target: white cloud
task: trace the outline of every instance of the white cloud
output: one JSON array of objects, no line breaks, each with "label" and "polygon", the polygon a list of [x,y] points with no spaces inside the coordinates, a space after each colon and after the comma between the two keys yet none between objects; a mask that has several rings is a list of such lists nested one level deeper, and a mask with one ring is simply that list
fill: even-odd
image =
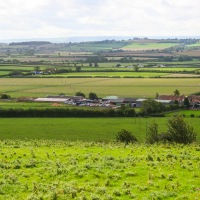
[{"label": "white cloud", "polygon": [[200,27],[199,23],[200,15],[199,8],[200,4],[199,0],[147,0],[123,0],[125,1],[117,0],[65,0],[42,0],[38,1],[28,0],[8,0],[0,2],[0,39],[19,38],[55,37],[66,36],[97,35],[114,35],[143,36],[174,36],[183,35],[194,36],[200,34]]}]

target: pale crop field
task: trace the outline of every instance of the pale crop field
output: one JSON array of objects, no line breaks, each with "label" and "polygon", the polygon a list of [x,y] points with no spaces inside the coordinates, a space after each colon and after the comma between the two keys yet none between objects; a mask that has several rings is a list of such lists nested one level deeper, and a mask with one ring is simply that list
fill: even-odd
[{"label": "pale crop field", "polygon": [[0,78],[0,93],[6,93],[14,97],[26,96],[33,97],[43,97],[49,94],[56,95],[63,93],[69,95],[75,95],[76,92],[80,91],[86,94],[86,97],[90,92],[94,92],[100,97],[111,95],[116,95],[122,97],[155,97],[155,93],[162,94],[172,94],[175,89],[179,90],[181,94],[188,95],[192,93],[199,92],[200,84],[200,79],[196,78],[144,78]]}]

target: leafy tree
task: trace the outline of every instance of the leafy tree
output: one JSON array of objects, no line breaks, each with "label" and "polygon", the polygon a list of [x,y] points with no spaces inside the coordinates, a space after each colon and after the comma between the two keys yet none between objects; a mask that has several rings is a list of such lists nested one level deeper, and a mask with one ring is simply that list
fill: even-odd
[{"label": "leafy tree", "polygon": [[174,94],[174,96],[179,96],[180,94],[179,90],[177,89],[173,92]]},{"label": "leafy tree", "polygon": [[186,108],[189,108],[190,107],[190,103],[188,98],[186,96],[184,99],[184,103],[183,103]]},{"label": "leafy tree", "polygon": [[117,133],[116,137],[116,141],[119,142],[125,142],[123,143],[127,144],[131,142],[132,143],[137,142],[137,139],[131,132],[124,129],[121,130],[121,131]]},{"label": "leafy tree", "polygon": [[139,66],[135,65],[134,67],[134,71],[137,72],[139,71]]},{"label": "leafy tree", "polygon": [[85,97],[85,94],[79,91],[78,93],[77,91],[75,95],[77,96],[81,96]]},{"label": "leafy tree", "polygon": [[76,66],[76,71],[79,72],[81,71],[81,66]]},{"label": "leafy tree", "polygon": [[89,95],[89,99],[94,100],[99,98],[97,96],[96,93],[90,92]]},{"label": "leafy tree", "polygon": [[9,73],[10,76],[21,75],[22,75],[22,71],[17,70],[13,70],[13,71]]},{"label": "leafy tree", "polygon": [[161,112],[165,110],[165,106],[161,103],[151,99],[149,99],[144,101],[143,101],[141,109],[141,112],[145,114],[157,113]]},{"label": "leafy tree", "polygon": [[179,143],[187,144],[196,141],[196,134],[193,129],[193,127],[186,122],[184,120],[183,116],[179,115],[175,115],[168,119],[168,120],[166,124],[167,128],[167,134],[171,141]]},{"label": "leafy tree", "polygon": [[186,55],[182,55],[181,56],[180,55],[178,59],[180,62],[187,61],[192,61],[194,59],[190,56]]},{"label": "leafy tree", "polygon": [[5,94],[1,94],[0,97],[2,99],[10,99],[11,98],[10,95]]},{"label": "leafy tree", "polygon": [[99,67],[98,63],[96,61],[94,64],[94,67]]},{"label": "leafy tree", "polygon": [[155,98],[158,99],[159,95],[160,94],[156,93]]},{"label": "leafy tree", "polygon": [[92,63],[89,63],[89,67],[92,67],[93,66]]},{"label": "leafy tree", "polygon": [[34,66],[34,70],[37,71],[41,70],[40,69],[40,67],[38,66]]}]

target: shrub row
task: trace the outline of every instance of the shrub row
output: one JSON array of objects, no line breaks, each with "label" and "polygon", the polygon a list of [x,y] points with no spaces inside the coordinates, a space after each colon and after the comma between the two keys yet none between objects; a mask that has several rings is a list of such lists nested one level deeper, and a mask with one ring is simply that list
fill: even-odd
[{"label": "shrub row", "polygon": [[96,110],[92,110],[72,109],[66,109],[52,108],[50,109],[5,109],[1,109],[0,112],[0,117],[6,117],[10,118],[25,117],[47,117],[51,118],[56,117],[102,117],[132,117],[136,116],[135,110],[131,108],[125,109],[114,110],[114,109]]}]

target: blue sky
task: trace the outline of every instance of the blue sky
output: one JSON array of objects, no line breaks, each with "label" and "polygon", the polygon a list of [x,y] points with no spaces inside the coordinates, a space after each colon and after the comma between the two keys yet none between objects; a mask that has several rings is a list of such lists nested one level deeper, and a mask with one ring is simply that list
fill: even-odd
[{"label": "blue sky", "polygon": [[38,38],[51,38],[77,36],[150,36],[200,36],[200,14],[199,10],[200,4],[200,0],[116,0],[5,0],[0,2],[0,39],[15,39]]}]

